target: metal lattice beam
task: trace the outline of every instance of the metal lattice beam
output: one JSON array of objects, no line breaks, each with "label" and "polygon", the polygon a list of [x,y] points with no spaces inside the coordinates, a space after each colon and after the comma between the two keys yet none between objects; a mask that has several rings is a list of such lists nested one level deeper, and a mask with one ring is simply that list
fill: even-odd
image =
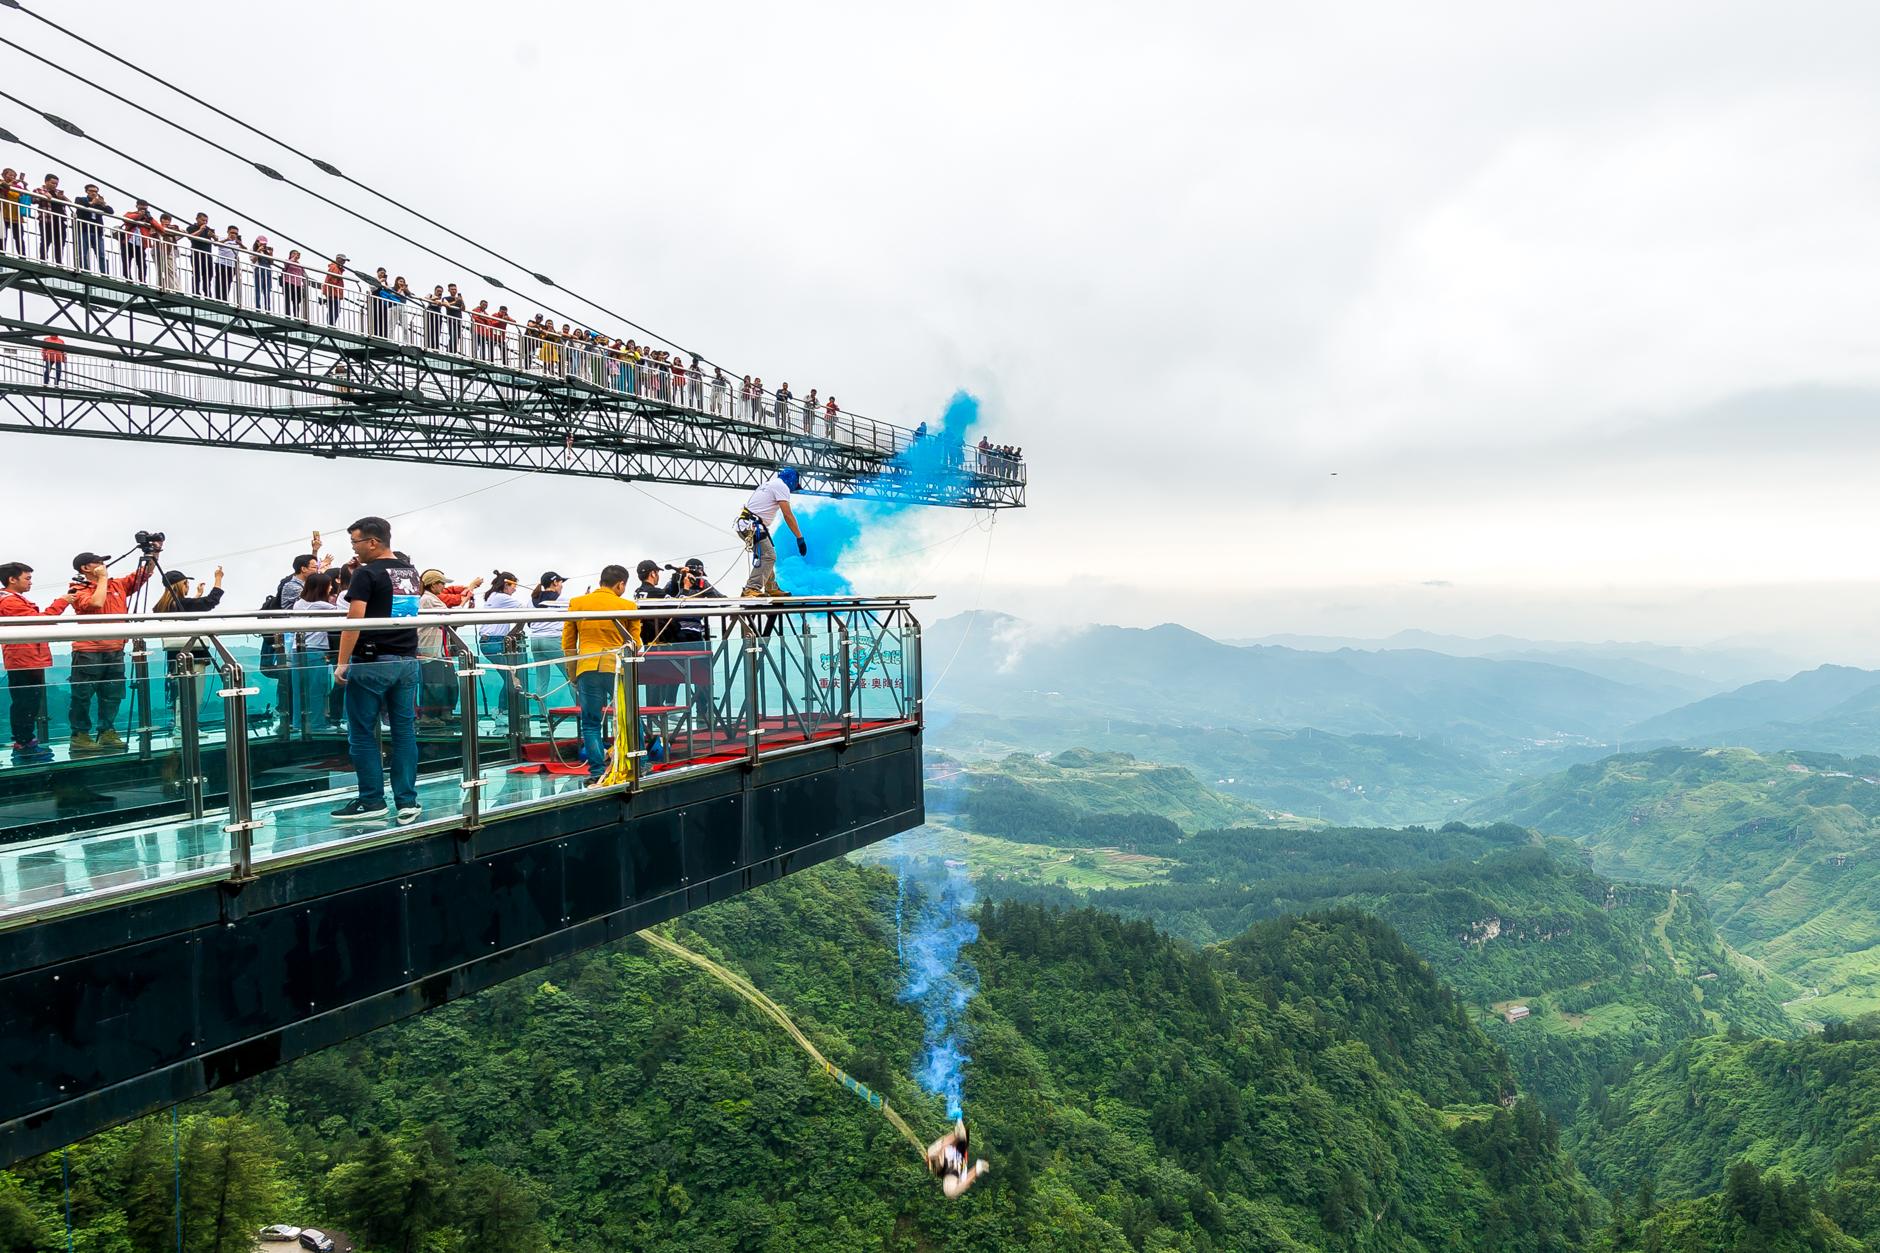
[{"label": "metal lattice beam", "polygon": [[[914,482],[895,459],[892,437],[877,447],[786,432],[770,425],[717,416],[572,378],[537,375],[501,361],[476,361],[381,340],[339,329],[5,256],[0,259],[0,342],[20,353],[0,359],[0,430],[553,473],[590,477],[727,487],[754,487],[779,463],[799,466],[804,492],[973,508],[1023,507],[1026,492],[1022,466],[998,474],[982,472],[963,449],[939,484]],[[39,340],[58,333],[70,360],[61,380],[41,379]]]}]

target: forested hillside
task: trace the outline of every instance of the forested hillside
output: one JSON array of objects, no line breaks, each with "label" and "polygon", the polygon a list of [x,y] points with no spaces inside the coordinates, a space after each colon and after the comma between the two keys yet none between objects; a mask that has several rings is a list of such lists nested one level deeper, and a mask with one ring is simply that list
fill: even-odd
[{"label": "forested hillside", "polygon": [[1592,1176],[1608,1189],[1630,1193],[1646,1185],[1661,1199],[1680,1199],[1741,1190],[1736,1163],[1783,1174],[1846,1232],[1869,1242],[1880,1241],[1880,1017],[1869,1017],[1805,1039],[1782,1041],[1712,1038],[1687,1042],[1616,1089],[1577,1133],[1579,1158]]},{"label": "forested hillside", "polygon": [[[1505,1107],[1507,1062],[1386,926],[1347,912],[1265,922],[1226,950],[1203,951],[1106,913],[1007,903],[983,911],[966,1107],[996,1172],[959,1203],[946,1204],[912,1152],[873,1111],[824,1077],[739,999],[631,940],[316,1056],[189,1109],[188,1179],[209,1170],[190,1205],[211,1194],[224,1143],[238,1145],[241,1221],[322,1221],[356,1234],[373,1250],[673,1250],[1350,1249],[1515,1251],[1576,1248],[1596,1231],[1595,1201],[1561,1153],[1552,1124],[1528,1101]],[[689,916],[694,942],[731,962],[791,1009],[836,1062],[887,1092],[918,1126],[937,1135],[943,1111],[905,1081],[922,1027],[899,999],[888,876],[842,863],[807,872]],[[88,1250],[165,1248],[168,1119],[157,1118],[75,1148],[75,1214]],[[19,1248],[63,1248],[57,1157],[0,1176],[0,1222]]]},{"label": "forested hillside", "polygon": [[1741,749],[1669,749],[1616,756],[1514,787],[1473,811],[1579,839],[1603,874],[1687,886],[1702,894],[1724,938],[1797,986],[1790,996],[1811,998],[1796,1007],[1819,1022],[1849,1017],[1880,1007],[1880,760],[1798,752],[1761,754]]},{"label": "forested hillside", "polygon": [[[1606,1074],[1691,1036],[1731,1030],[1785,1037],[1795,1031],[1758,972],[1736,959],[1719,940],[1699,902],[1672,889],[1609,881],[1587,869],[1576,849],[1562,840],[1545,846],[1514,826],[1471,828],[1456,824],[1437,830],[1237,830],[1206,832],[1175,847],[1141,846],[1175,862],[1162,883],[1090,894],[1090,903],[1144,919],[1203,944],[1229,939],[1260,919],[1334,906],[1359,908],[1388,921],[1468,1005],[1511,1058],[1522,1085],[1560,1118],[1570,1117]],[[1509,1025],[1498,1014],[1511,1004],[1525,1005],[1531,1016]]]}]

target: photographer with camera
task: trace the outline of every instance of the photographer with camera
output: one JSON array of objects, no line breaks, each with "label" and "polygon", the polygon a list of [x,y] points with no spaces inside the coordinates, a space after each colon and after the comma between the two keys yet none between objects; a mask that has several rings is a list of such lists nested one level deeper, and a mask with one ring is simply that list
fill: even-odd
[{"label": "photographer with camera", "polygon": [[[687,560],[683,567],[666,567],[673,572],[666,589],[668,597],[681,600],[724,598],[723,594],[710,581],[702,559],[695,557]],[[699,664],[687,658],[687,673],[690,678],[695,718],[694,735],[710,729],[713,703],[711,666],[707,657]],[[674,619],[672,639],[677,649],[690,652],[710,651],[709,621],[701,616]]]},{"label": "photographer with camera", "polygon": [[[127,746],[114,725],[126,691],[124,657],[125,639],[78,641],[72,645],[70,684],[70,751],[74,756],[121,750]],[[161,532],[138,531],[135,540],[142,557],[133,573],[115,578],[108,575],[109,558],[89,550],[76,555],[72,562],[76,573],[67,594],[78,615],[121,615],[129,612],[129,598],[143,588],[155,570],[165,537]]]}]

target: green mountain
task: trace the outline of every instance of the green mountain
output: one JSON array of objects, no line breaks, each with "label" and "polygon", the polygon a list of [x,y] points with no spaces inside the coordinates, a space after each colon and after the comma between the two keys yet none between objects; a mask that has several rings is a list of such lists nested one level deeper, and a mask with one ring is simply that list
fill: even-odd
[{"label": "green mountain", "polygon": [[[1594,873],[1569,843],[1539,844],[1527,831],[1511,826],[1468,828],[1457,824],[1438,830],[1235,830],[1204,833],[1173,848],[1144,845],[1143,850],[1177,862],[1161,883],[1088,894],[1091,904],[1141,918],[1203,944],[1225,940],[1264,918],[1332,907],[1360,909],[1389,923],[1457,994],[1511,1058],[1522,1086],[1559,1117],[1568,1118],[1610,1073],[1695,1035],[1731,1030],[1781,1036],[1795,1031],[1758,970],[1736,957],[1719,939],[1699,902],[1673,889],[1615,882]],[[1517,1003],[1530,1011],[1521,1021],[1506,1023],[1502,1013]]]},{"label": "green mountain", "polygon": [[1052,755],[1012,754],[997,762],[965,763],[936,752],[927,759],[929,809],[938,814],[957,813],[970,829],[1025,841],[1036,832],[1051,832],[1049,843],[1064,845],[1102,845],[1178,837],[1180,832],[1228,824],[1269,822],[1269,816],[1254,805],[1206,787],[1184,768],[1140,762],[1128,754],[1069,749]]},{"label": "green mountain", "polygon": [[1703,746],[1734,745],[1766,750],[1805,749],[1863,754],[1880,750],[1880,672],[1828,664],[1784,679],[1761,681],[1689,704],[1637,723],[1624,733],[1629,741],[1666,741]]},{"label": "green mountain", "polygon": [[[1315,728],[1273,729],[1108,717],[1005,717],[983,713],[967,713],[934,721],[929,743],[964,757],[981,758],[1077,748],[1127,753],[1138,758],[1186,767],[1218,793],[1247,802],[1250,808],[1357,826],[1443,821],[1520,777],[1514,763],[1501,756],[1415,735],[1340,735]],[[1549,768],[1599,754],[1600,748],[1561,749],[1543,758]],[[1535,754],[1522,754],[1523,764],[1535,765]]]},{"label": "green mountain", "polygon": [[[184,1111],[241,1148],[239,1167],[221,1166],[209,1140],[186,1161],[191,1199],[212,1196],[216,1179],[235,1179],[240,1221],[318,1221],[354,1233],[368,1250],[892,1250],[1483,1250],[1570,1250],[1597,1236],[1598,1204],[1561,1152],[1552,1123],[1529,1101],[1506,1106],[1508,1063],[1425,966],[1382,923],[1347,911],[1267,921],[1223,949],[1201,950],[1110,914],[1006,902],[981,911],[966,1097],[976,1145],[996,1169],[960,1202],[946,1203],[913,1152],[878,1114],[811,1066],[764,1018],[694,970],[628,940],[302,1061]],[[885,1093],[923,1133],[938,1134],[944,1112],[906,1080],[923,1033],[918,1013],[903,1001],[888,908],[894,881],[881,872],[839,863],[799,874],[687,917],[687,941],[733,964],[787,1007],[836,1063]],[[167,1248],[168,1119],[151,1119],[73,1149],[78,1248]],[[0,1229],[22,1249],[64,1248],[58,1155],[0,1174]]]},{"label": "green mountain", "polygon": [[1777,1171],[1810,1191],[1812,1201],[1846,1233],[1873,1244],[1880,1237],[1880,1018],[1866,1018],[1817,1036],[1785,1041],[1713,1038],[1689,1041],[1635,1074],[1575,1131],[1577,1155],[1590,1175],[1608,1189],[1629,1193],[1648,1183],[1657,1196],[1674,1199],[1740,1193],[1746,1184],[1740,1162],[1752,1170]]},{"label": "green mountain", "polygon": [[1617,877],[1687,885],[1702,895],[1726,940],[1794,984],[1795,1013],[1822,1022],[1880,1008],[1880,757],[1850,758],[1800,752],[1761,754],[1743,749],[1665,749],[1648,753],[1619,755],[1515,786],[1469,812],[1575,838],[1589,850],[1598,871]]}]

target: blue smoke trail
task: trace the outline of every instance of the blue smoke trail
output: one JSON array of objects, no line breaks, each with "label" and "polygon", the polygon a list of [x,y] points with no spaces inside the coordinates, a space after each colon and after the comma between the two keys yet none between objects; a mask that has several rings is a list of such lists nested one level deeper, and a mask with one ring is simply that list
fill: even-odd
[{"label": "blue smoke trail", "polygon": [[926,890],[919,900],[906,952],[908,961],[900,1000],[918,1007],[924,1022],[923,1051],[912,1074],[923,1090],[946,1098],[950,1120],[963,1114],[964,1071],[969,1059],[964,1011],[978,988],[977,968],[962,957],[963,948],[977,940],[979,932],[970,912],[977,896],[971,880],[961,863],[929,861]]},{"label": "blue smoke trail", "polygon": [[[852,584],[838,567],[864,533],[923,505],[914,499],[848,499],[821,502],[803,512],[802,521],[809,546],[808,557],[798,558],[786,532],[778,544],[779,556],[778,582],[790,592],[803,595],[837,595],[853,591]],[[979,402],[963,389],[951,396],[937,429],[929,425],[929,436],[896,454],[888,473],[905,480],[917,493],[920,488],[942,489],[963,484],[969,473],[969,464],[962,459],[979,420]]]}]

